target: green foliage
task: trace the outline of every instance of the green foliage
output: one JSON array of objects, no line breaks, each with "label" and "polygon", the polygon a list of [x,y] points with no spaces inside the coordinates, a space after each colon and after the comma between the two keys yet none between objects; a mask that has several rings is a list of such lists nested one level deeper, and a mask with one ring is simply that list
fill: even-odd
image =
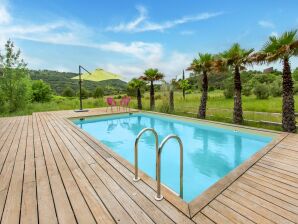
[{"label": "green foliage", "polygon": [[102,98],[104,96],[104,92],[102,88],[98,87],[97,87],[93,93],[93,97],[96,98]]},{"label": "green foliage", "polygon": [[298,81],[298,67],[293,71],[292,75],[294,80],[297,81]]},{"label": "green foliage", "polygon": [[294,85],[294,90],[293,88],[294,94],[298,94],[298,85],[297,81]]},{"label": "green foliage", "polygon": [[297,40],[298,42],[297,30],[291,30],[293,31],[289,31],[285,32],[279,36],[270,36],[268,41],[265,44],[261,52],[266,54],[265,60],[268,62],[272,62],[277,61],[281,59],[287,58],[288,59],[292,57],[292,56],[296,56],[298,55],[298,51]]},{"label": "green foliage", "polygon": [[191,88],[190,83],[189,85],[189,80],[185,79],[186,80],[180,80],[179,83],[179,87],[183,90],[187,90]]},{"label": "green foliage", "polygon": [[268,99],[269,97],[269,89],[267,85],[265,84],[258,83],[255,87],[254,90],[254,94],[256,95],[257,99]]},{"label": "green foliage", "polygon": [[147,82],[162,80],[164,78],[164,74],[162,73],[157,69],[150,68],[146,70],[145,69],[144,76],[142,76],[139,78],[145,81],[149,81]]},{"label": "green foliage", "polygon": [[242,91],[243,95],[246,96],[250,96],[252,92],[252,87],[249,85],[247,84],[243,86]]},{"label": "green foliage", "polygon": [[[87,99],[88,98],[90,94],[88,90],[86,88],[82,87],[81,92],[82,99]],[[77,94],[79,97],[80,92],[78,92]]]},{"label": "green foliage", "polygon": [[228,81],[226,81],[224,89],[224,94],[225,98],[229,99],[232,98],[233,98],[234,94],[234,83],[230,80]]},{"label": "green foliage", "polygon": [[62,93],[62,96],[69,97],[74,97],[75,95],[75,94],[74,90],[70,87],[66,87]]},{"label": "green foliage", "polygon": [[5,46],[5,50],[4,55],[0,54],[0,66],[1,70],[0,75],[0,88],[2,91],[3,100],[2,105],[7,104],[9,112],[13,112],[21,109],[25,107],[31,98],[31,86],[30,79],[28,75],[28,71],[26,67],[26,63],[20,57],[21,52],[18,49],[16,52],[14,45],[12,41],[8,40]]},{"label": "green foliage", "polygon": [[253,83],[270,84],[277,80],[279,77],[271,73],[267,74],[262,74],[254,75],[251,81]]},{"label": "green foliage", "polygon": [[32,82],[32,101],[39,102],[47,102],[51,100],[52,95],[52,91],[50,85],[41,80],[36,80]]},{"label": "green foliage", "polygon": [[277,81],[279,80],[276,81],[270,85],[270,94],[274,97],[278,97],[282,96],[282,85],[281,81]]},{"label": "green foliage", "polygon": [[140,88],[141,93],[145,93],[144,92],[146,86],[146,82],[142,81],[144,80],[134,78],[128,83],[127,94],[130,96],[135,96],[137,95],[136,92],[137,89]]}]

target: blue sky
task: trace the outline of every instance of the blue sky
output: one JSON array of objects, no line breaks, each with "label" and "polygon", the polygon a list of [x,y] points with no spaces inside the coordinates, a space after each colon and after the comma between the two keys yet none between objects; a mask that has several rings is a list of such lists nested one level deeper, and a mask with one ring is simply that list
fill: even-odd
[{"label": "blue sky", "polygon": [[[186,68],[198,52],[205,52],[216,53],[227,49],[235,42],[239,42],[243,47],[260,49],[270,35],[277,35],[286,30],[298,29],[298,7],[297,0],[253,0],[247,1],[225,0],[189,0],[185,1],[177,0],[145,0],[141,1],[91,0],[80,1],[66,0],[0,0],[0,40],[1,48],[7,39],[11,38],[22,51],[23,56],[28,63],[28,67],[36,69],[50,69],[76,72],[79,63],[91,71],[98,67],[124,75],[128,79],[139,76],[145,68],[154,67],[158,68],[165,74],[168,79],[181,74],[182,69]],[[292,67],[298,66],[297,58],[292,61]],[[281,65],[275,64],[276,69]]]}]

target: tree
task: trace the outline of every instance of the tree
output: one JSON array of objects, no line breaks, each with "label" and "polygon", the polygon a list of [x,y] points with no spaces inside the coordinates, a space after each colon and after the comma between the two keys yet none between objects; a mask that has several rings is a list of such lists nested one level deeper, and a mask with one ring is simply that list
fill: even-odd
[{"label": "tree", "polygon": [[154,88],[154,82],[157,81],[162,80],[164,78],[164,74],[163,74],[157,70],[159,69],[148,68],[150,69],[145,70],[144,75],[145,76],[141,76],[140,79],[146,81],[150,83],[150,110],[154,110],[155,108]]},{"label": "tree", "polygon": [[32,82],[32,101],[41,102],[47,102],[51,100],[52,94],[52,90],[49,84],[48,84],[41,80],[36,80]]},{"label": "tree", "polygon": [[184,79],[183,79],[179,81],[179,87],[182,89],[183,93],[183,99],[185,99],[185,91],[190,89],[191,87],[188,80]]},{"label": "tree", "polygon": [[283,64],[282,85],[283,96],[282,115],[282,127],[284,131],[289,132],[296,132],[295,108],[294,105],[293,82],[291,73],[291,69],[289,61],[291,57],[298,56],[298,43],[297,30],[292,30],[294,31],[285,32],[278,37],[274,36],[270,36],[269,39],[259,53],[255,54],[254,60],[261,63],[265,62],[269,63],[279,61],[281,60]]},{"label": "tree", "polygon": [[74,97],[75,95],[75,94],[74,90],[70,87],[66,87],[63,92],[62,95],[62,96],[67,97]]},{"label": "tree", "polygon": [[199,109],[198,113],[198,117],[204,119],[206,118],[206,110],[208,95],[208,73],[210,73],[213,69],[214,63],[214,59],[213,55],[209,54],[208,53],[204,54],[199,53],[198,58],[193,60],[188,70],[191,70],[197,73],[202,74],[202,92]]},{"label": "tree", "polygon": [[241,71],[245,70],[245,66],[250,63],[251,63],[251,57],[250,59],[251,53],[255,50],[253,49],[245,49],[241,48],[239,44],[235,42],[230,49],[226,51],[219,55],[220,57],[219,61],[216,66],[225,67],[234,71],[234,103],[233,122],[237,124],[239,124],[243,123],[243,119],[242,100],[241,96],[242,86],[241,82],[240,73]]},{"label": "tree", "polygon": [[31,100],[31,85],[29,76],[28,71],[26,67],[27,66],[23,59],[21,59],[21,51],[19,50],[15,51],[14,43],[9,39],[5,45],[5,50],[4,54],[0,54],[0,87],[2,94],[4,98],[4,102],[8,102],[9,112],[13,112],[26,106],[27,102]]},{"label": "tree", "polygon": [[[186,86],[182,84],[189,84],[190,83],[185,83],[184,79],[185,81],[185,73],[183,69],[182,79],[180,83],[179,81],[180,88],[182,89],[183,94],[183,98],[185,101],[185,92],[187,90],[183,87],[189,87],[186,85]],[[180,85],[181,84],[183,85]]]},{"label": "tree", "polygon": [[93,97],[96,98],[102,98],[104,96],[104,92],[102,88],[98,87],[94,90]]},{"label": "tree", "polygon": [[141,110],[142,110],[142,100],[141,89],[145,87],[146,83],[143,81],[139,79],[133,78],[128,84],[128,88],[132,89],[136,91],[137,100],[138,104],[138,109]]}]

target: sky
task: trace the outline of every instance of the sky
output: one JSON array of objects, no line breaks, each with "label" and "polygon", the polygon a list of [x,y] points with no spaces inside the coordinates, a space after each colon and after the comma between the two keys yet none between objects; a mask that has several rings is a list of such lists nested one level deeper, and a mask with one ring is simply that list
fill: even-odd
[{"label": "sky", "polygon": [[[78,72],[78,64],[91,71],[100,68],[120,74],[129,79],[140,76],[146,68],[157,68],[166,75],[167,79],[181,76],[182,70],[188,67],[191,62],[199,53],[217,53],[228,49],[233,43],[238,42],[245,48],[261,49],[270,35],[278,35],[287,30],[298,29],[298,7],[297,0],[252,0],[248,1],[230,0],[158,0],[84,0],[0,0],[0,50],[8,38],[12,39],[17,47],[21,49],[22,56],[32,69],[48,69],[62,71]],[[292,67],[298,67],[298,59],[292,59]],[[280,69],[281,65],[277,62],[273,67]],[[255,66],[251,69],[261,69],[265,67]]]}]

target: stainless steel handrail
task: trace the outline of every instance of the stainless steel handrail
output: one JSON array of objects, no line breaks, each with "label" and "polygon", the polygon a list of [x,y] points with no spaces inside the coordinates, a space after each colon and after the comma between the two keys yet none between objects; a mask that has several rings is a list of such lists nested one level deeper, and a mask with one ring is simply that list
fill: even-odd
[{"label": "stainless steel handrail", "polygon": [[161,143],[158,149],[156,167],[157,186],[157,194],[155,197],[155,199],[159,201],[163,199],[163,197],[161,194],[161,176],[160,178],[161,170],[161,166],[160,162],[161,160],[161,156],[162,150],[164,146],[167,141],[173,138],[177,140],[179,144],[180,148],[180,197],[183,198],[183,145],[181,139],[176,135],[168,135]]},{"label": "stainless steel handrail", "polygon": [[135,167],[135,175],[133,179],[136,182],[140,180],[140,177],[138,175],[138,143],[140,138],[143,134],[144,133],[148,131],[150,131],[154,134],[155,138],[156,152],[156,156],[157,158],[158,148],[158,136],[156,131],[152,128],[143,128],[145,129],[141,130],[137,137],[135,141],[135,147],[134,149],[135,153],[134,157]]}]

